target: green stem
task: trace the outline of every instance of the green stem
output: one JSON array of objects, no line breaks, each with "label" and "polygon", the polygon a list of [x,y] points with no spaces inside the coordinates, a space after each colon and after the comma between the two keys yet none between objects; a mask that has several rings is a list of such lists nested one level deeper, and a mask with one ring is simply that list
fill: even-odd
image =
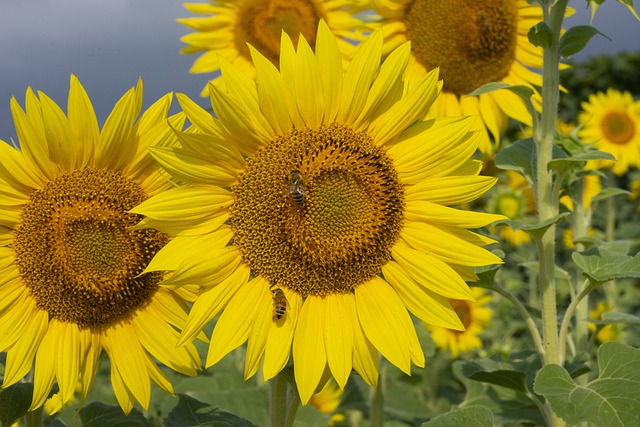
[{"label": "green stem", "polygon": [[[538,205],[539,221],[543,222],[552,218],[558,214],[558,199],[553,197],[553,177],[547,166],[552,159],[557,113],[557,108],[559,101],[559,59],[558,42],[562,23],[568,0],[559,0],[549,11],[545,10],[545,20],[553,35],[551,45],[544,50],[541,127],[536,133],[537,151],[537,172],[536,193]],[[551,226],[537,241],[540,267],[540,282],[543,323],[543,343],[545,350],[544,364],[558,363],[559,359],[558,346],[556,300],[555,269],[555,226]]]},{"label": "green stem", "polygon": [[300,405],[300,398],[298,393],[294,390],[292,390],[292,398],[290,402],[289,401],[288,411],[284,427],[293,427],[297,411]]},{"label": "green stem", "polygon": [[41,406],[38,408],[28,412],[24,417],[26,427],[42,427],[44,424],[44,406]]},{"label": "green stem", "polygon": [[373,389],[371,398],[370,407],[370,427],[383,427],[384,423],[384,394],[383,390],[384,382],[384,375],[385,369],[382,367],[380,370],[377,386]]},{"label": "green stem", "polygon": [[[609,197],[606,201],[606,235],[606,241],[610,242],[611,241],[615,240],[615,224],[616,220],[615,199],[614,197]],[[611,170],[607,170],[607,188],[616,188],[616,179]]]},{"label": "green stem", "polygon": [[[554,184],[552,174],[548,167],[552,157],[559,99],[559,45],[560,33],[568,0],[557,0],[550,9],[543,5],[544,19],[551,32],[550,46],[544,48],[543,56],[542,85],[542,108],[540,128],[534,129],[537,151],[537,168],[536,195],[540,222],[546,221],[558,215],[558,198],[554,196]],[[555,234],[556,228],[554,224],[536,241],[538,245],[542,322],[542,331],[544,354],[543,360],[544,365],[560,363],[561,358],[559,350],[556,299],[555,266]],[[552,413],[551,426],[561,426],[565,425],[562,419]]]},{"label": "green stem", "polygon": [[[582,291],[572,300],[565,313],[560,327],[560,350],[562,355],[566,354],[565,353],[568,330],[571,319],[576,308],[583,299],[594,289],[599,285],[597,283],[591,284],[586,280],[582,287]],[[560,361],[561,364],[564,360],[564,357]]]},{"label": "green stem", "polygon": [[287,402],[288,382],[280,373],[269,381],[270,387],[270,403],[271,427],[281,427],[285,426],[285,422],[287,415]]},{"label": "green stem", "polygon": [[524,320],[527,327],[532,337],[535,346],[541,358],[544,358],[544,350],[540,333],[533,319],[522,303],[512,294],[507,290],[500,287],[496,286],[490,288],[504,297],[511,302]]},{"label": "green stem", "polygon": [[[589,300],[588,295],[584,295],[576,307],[575,326],[575,336],[576,348],[575,353],[584,352],[588,351],[588,330]],[[585,209],[584,202],[584,177],[580,182],[582,183],[578,197],[573,201],[574,207],[574,238],[579,241],[581,239],[587,237],[588,232],[589,218]],[[576,245],[576,251],[582,251],[585,249],[583,244],[578,242]],[[579,294],[586,288],[587,282],[581,286],[576,288]],[[561,353],[562,358],[566,358],[566,354],[563,350]],[[586,380],[585,376],[582,380]]]}]

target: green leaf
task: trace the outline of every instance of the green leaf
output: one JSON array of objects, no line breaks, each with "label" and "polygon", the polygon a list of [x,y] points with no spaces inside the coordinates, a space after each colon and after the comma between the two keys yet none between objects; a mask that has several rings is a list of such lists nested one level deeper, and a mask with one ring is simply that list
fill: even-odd
[{"label": "green leaf", "polygon": [[592,202],[596,202],[604,200],[609,198],[623,195],[627,196],[627,195],[631,194],[630,192],[619,188],[606,188],[598,193],[597,195],[593,197]]},{"label": "green leaf", "polygon": [[445,427],[454,426],[477,427],[491,427],[494,425],[492,412],[488,408],[477,405],[472,405],[456,409],[444,414],[438,416],[432,419],[428,422],[422,424],[422,427]]},{"label": "green leaf", "polygon": [[552,364],[542,368],[536,378],[534,385],[535,392],[546,398],[554,412],[569,424],[577,424],[584,421],[600,427],[623,427],[640,425],[640,368],[640,350],[617,342],[606,342],[598,350],[599,377],[585,386],[576,384],[565,369],[558,365]]},{"label": "green leaf", "polygon": [[141,412],[134,408],[128,415],[125,415],[120,406],[114,405],[110,405],[100,402],[93,402],[82,408],[79,412],[83,427],[111,427],[116,426],[139,427],[149,427],[150,425]]},{"label": "green leaf", "polygon": [[27,412],[31,404],[33,389],[33,384],[29,383],[18,383],[0,391],[0,424],[4,427],[10,426],[16,421],[24,416]]},{"label": "green leaf", "polygon": [[536,369],[540,367],[540,362],[537,354],[528,352],[511,354],[510,360],[502,360],[499,355],[495,355],[488,358],[462,363],[462,374],[466,377],[478,381],[497,385],[517,391],[521,393],[526,393],[528,389],[527,385],[532,377]]},{"label": "green leaf", "polygon": [[593,282],[598,283],[603,283],[610,280],[630,277],[633,278],[640,278],[640,253],[633,257],[606,249],[593,247],[585,251],[572,253],[572,257],[575,263],[582,269],[584,274]]},{"label": "green leaf", "polygon": [[[496,425],[544,425],[544,419],[539,409],[528,396],[514,390],[485,383],[472,380],[466,377],[462,373],[462,367],[465,362],[458,360],[453,363],[452,368],[455,379],[460,383],[463,384],[466,391],[464,398],[460,405],[464,407],[474,405],[479,405],[488,408],[494,415]],[[435,414],[439,414],[445,411],[441,411]]]},{"label": "green leaf", "polygon": [[539,23],[532,27],[531,28],[528,33],[528,38],[530,42],[535,46],[546,48],[548,48],[553,45],[554,39],[553,34],[551,30],[547,24],[543,22],[539,22]]},{"label": "green leaf", "polygon": [[478,280],[474,282],[468,282],[468,285],[474,287],[489,288],[493,288],[495,276],[500,268],[496,266],[490,266],[492,267],[481,271],[476,271],[476,275],[478,276]]},{"label": "green leaf", "polygon": [[549,162],[548,167],[551,170],[555,170],[559,172],[562,172],[566,170],[577,166],[580,167],[580,162],[586,162],[590,160],[616,160],[611,154],[593,149],[590,150],[570,155],[566,155],[561,149],[565,156],[560,156],[560,151],[556,151],[554,154],[554,159]]},{"label": "green leaf", "polygon": [[256,426],[248,421],[233,414],[213,408],[208,404],[184,394],[178,394],[179,402],[163,421],[164,427],[202,426],[215,426],[254,427]]},{"label": "green leaf", "polygon": [[602,319],[598,321],[593,321],[594,323],[601,324],[612,324],[616,323],[635,324],[640,324],[640,317],[633,315],[628,313],[614,312],[609,311],[602,314]]},{"label": "green leaf", "polygon": [[579,26],[574,26],[568,29],[565,34],[561,37],[559,51],[560,56],[567,58],[581,51],[592,37],[598,34],[606,36],[593,27],[588,25],[577,25]]},{"label": "green leaf", "polygon": [[535,222],[531,223],[517,220],[505,220],[497,221],[494,225],[506,225],[510,227],[514,230],[521,230],[526,232],[535,238],[542,236],[546,231],[550,227],[571,214],[570,212],[564,212],[554,217],[541,222]]},{"label": "green leaf", "polygon": [[496,155],[494,160],[496,167],[505,170],[512,170],[520,173],[531,183],[535,182],[536,161],[537,159],[535,143],[532,137],[527,139],[521,140],[501,149]]},{"label": "green leaf", "polygon": [[465,96],[476,96],[503,89],[509,90],[518,95],[526,102],[534,95],[533,89],[527,86],[521,85],[510,85],[505,83],[497,82],[491,82],[484,84],[470,93]]},{"label": "green leaf", "polygon": [[[524,176],[530,184],[534,184],[537,179],[537,155],[535,143],[532,137],[515,142],[508,146],[501,149],[496,155],[494,160],[496,167],[505,170],[513,170],[518,172]],[[566,153],[554,144],[552,156],[553,159],[563,159],[567,157]]]}]

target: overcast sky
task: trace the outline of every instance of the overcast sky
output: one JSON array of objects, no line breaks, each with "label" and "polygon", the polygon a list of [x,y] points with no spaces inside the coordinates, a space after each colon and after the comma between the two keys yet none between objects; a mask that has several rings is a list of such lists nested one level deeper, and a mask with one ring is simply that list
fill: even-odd
[{"label": "overcast sky", "polygon": [[[182,6],[182,1],[175,0],[0,0],[0,138],[8,142],[15,134],[8,101],[13,94],[24,107],[24,94],[28,86],[46,93],[65,110],[70,73],[76,74],[89,94],[101,124],[121,95],[142,76],[144,83],[144,108],[169,91],[184,92],[204,106],[206,101],[198,96],[207,79],[206,75],[194,75],[187,73],[196,56],[178,54],[180,47],[179,37],[189,32],[187,28],[175,22],[175,18],[191,16]],[[640,25],[624,7],[613,0],[608,0],[599,10],[594,23],[597,28],[611,38],[611,42],[601,37],[595,37],[585,51],[577,55],[575,59],[583,59],[593,54],[640,50]],[[567,21],[567,26],[587,24],[589,17],[584,0],[571,0],[570,5],[577,9],[577,13]]]}]

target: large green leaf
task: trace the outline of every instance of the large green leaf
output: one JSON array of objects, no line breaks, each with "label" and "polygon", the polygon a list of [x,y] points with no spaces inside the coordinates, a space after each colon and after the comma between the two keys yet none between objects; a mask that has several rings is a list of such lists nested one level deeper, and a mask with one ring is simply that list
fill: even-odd
[{"label": "large green leaf", "polygon": [[[524,176],[531,185],[537,180],[537,153],[534,138],[528,138],[515,142],[508,146],[503,148],[496,154],[494,162],[497,167],[504,170],[513,170],[518,172]],[[554,144],[552,156],[554,160],[563,159],[567,158],[567,154],[559,147]]]},{"label": "large green leaf", "polygon": [[600,427],[617,427],[640,426],[640,420],[640,350],[617,342],[609,342],[602,345],[598,351],[599,377],[585,386],[576,384],[565,369],[558,365],[548,365],[541,369],[535,380],[534,390],[546,398],[554,412],[568,423],[575,424],[586,421]]},{"label": "large green leaf", "polygon": [[494,425],[492,412],[488,408],[477,405],[473,405],[456,409],[447,413],[438,416],[432,419],[428,422],[422,424],[422,427],[447,427],[454,426],[477,427],[491,427]]},{"label": "large green leaf", "polygon": [[164,425],[168,427],[201,426],[223,425],[242,427],[256,427],[253,423],[227,412],[219,410],[206,403],[201,402],[193,398],[183,394],[178,394],[179,402],[177,406],[173,409],[163,421]]},{"label": "large green leaf", "polygon": [[504,360],[498,355],[494,355],[489,358],[476,360],[469,362],[463,362],[462,367],[462,374],[466,377],[478,381],[498,385],[504,387],[523,393],[527,393],[528,389],[528,385],[531,381],[535,372],[540,366],[540,362],[537,354],[531,352],[513,353],[508,360]]},{"label": "large green leaf", "polygon": [[583,270],[583,272],[592,282],[601,283],[611,280],[629,277],[636,278],[640,278],[640,252],[633,257],[606,249],[594,247],[585,251],[572,254],[573,261]]},{"label": "large green leaf", "polygon": [[112,427],[116,426],[139,427],[149,427],[150,425],[141,412],[134,408],[128,415],[125,415],[120,407],[116,405],[110,405],[100,402],[93,402],[80,410],[80,416],[83,427]]},{"label": "large green leaf", "polygon": [[0,391],[0,425],[7,427],[12,425],[17,420],[25,415],[30,407],[33,390],[33,385],[30,383],[18,383]]}]

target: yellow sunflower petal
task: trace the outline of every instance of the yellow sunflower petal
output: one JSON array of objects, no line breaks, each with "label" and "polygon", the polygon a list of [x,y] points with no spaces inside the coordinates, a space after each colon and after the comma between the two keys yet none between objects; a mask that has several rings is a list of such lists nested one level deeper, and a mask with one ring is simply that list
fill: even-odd
[{"label": "yellow sunflower petal", "polygon": [[385,358],[404,372],[410,375],[411,342],[414,338],[411,332],[415,335],[415,330],[410,318],[399,297],[385,281],[379,278],[374,278],[366,284],[358,287],[355,292],[355,300],[359,321],[366,336]]},{"label": "yellow sunflower petal", "polygon": [[497,178],[484,176],[455,176],[451,177],[436,178],[405,188],[407,201],[420,200],[424,200],[445,205],[456,205],[468,203],[476,199],[486,192],[497,182]]},{"label": "yellow sunflower petal", "polygon": [[118,370],[118,365],[111,365],[111,383],[117,400],[122,410],[125,414],[129,414],[133,408],[135,400],[135,397],[131,391],[127,387],[124,382],[122,377]]},{"label": "yellow sunflower petal", "polygon": [[51,333],[55,335],[55,345],[59,348],[68,349],[65,352],[65,357],[56,357],[56,377],[60,391],[60,397],[62,402],[66,402],[71,399],[75,390],[79,374],[80,360],[79,331],[77,325],[65,322],[56,322],[55,320],[51,322],[49,327],[53,329]]},{"label": "yellow sunflower petal", "polygon": [[[402,238],[407,242],[415,249],[426,252],[435,256],[448,263],[471,266],[479,266],[502,263],[502,260],[494,254],[481,247],[475,242],[470,242],[472,235],[467,236],[460,233],[457,235],[442,228],[427,223],[417,222],[407,223],[402,233]],[[442,245],[442,242],[447,242],[447,245]]]},{"label": "yellow sunflower petal", "polygon": [[108,352],[112,366],[115,366],[126,388],[130,393],[141,405],[146,411],[150,401],[150,382],[149,373],[145,366],[145,358],[147,357],[137,335],[131,325],[125,324],[121,324],[112,326],[103,333],[103,342],[108,340],[108,344],[103,344]]},{"label": "yellow sunflower petal", "polygon": [[123,143],[123,141],[134,141],[134,124],[140,112],[142,105],[142,80],[139,80],[137,87],[129,90],[116,104],[112,111],[106,119],[100,134],[100,142],[98,149],[95,165],[99,167],[117,170],[124,168],[134,157],[137,147],[134,143]]},{"label": "yellow sunflower petal", "polygon": [[351,317],[353,328],[353,341],[354,345],[353,356],[353,367],[360,375],[366,383],[373,387],[377,386],[378,381],[379,363],[379,354],[376,348],[366,337],[357,317],[357,313],[355,309],[355,299],[352,307],[348,312]]},{"label": "yellow sunflower petal", "polygon": [[206,366],[208,367],[216,363],[228,353],[236,348],[247,340],[249,335],[250,329],[255,317],[260,312],[260,308],[254,304],[263,290],[265,279],[260,276],[238,288],[236,293],[230,300],[217,322],[213,331],[211,339],[212,344],[209,348],[206,360]]},{"label": "yellow sunflower petal", "polygon": [[7,352],[3,383],[3,387],[7,387],[14,384],[27,374],[32,367],[34,358],[40,343],[47,331],[48,314],[40,310],[33,310],[30,316],[28,323],[24,329],[21,339],[15,342]]},{"label": "yellow sunflower petal", "polygon": [[235,272],[222,282],[202,293],[192,306],[187,323],[183,329],[182,334],[177,344],[179,346],[194,339],[200,332],[206,323],[213,319],[242,286],[247,283],[251,271],[245,266],[241,264]]},{"label": "yellow sunflower petal", "polygon": [[425,222],[433,224],[436,223],[457,227],[468,228],[479,228],[487,225],[493,222],[508,219],[504,215],[478,212],[469,211],[447,207],[442,205],[422,200],[416,200],[407,202],[405,215],[408,220],[413,221]]},{"label": "yellow sunflower petal", "polygon": [[244,379],[246,380],[254,375],[258,370],[260,362],[265,352],[266,343],[269,330],[272,322],[271,315],[272,296],[270,291],[268,282],[264,281],[260,284],[262,291],[255,304],[260,307],[257,311],[249,334],[247,348],[245,358]]},{"label": "yellow sunflower petal", "polygon": [[328,365],[334,377],[340,388],[344,388],[352,369],[353,349],[353,319],[350,314],[348,306],[353,306],[353,295],[347,294],[337,294],[326,296],[325,301],[324,336],[326,355]]},{"label": "yellow sunflower petal", "polygon": [[42,406],[47,398],[53,386],[55,378],[56,362],[57,348],[56,341],[57,337],[54,329],[50,325],[40,344],[36,354],[34,369],[33,394],[30,410]]},{"label": "yellow sunflower petal", "polygon": [[323,374],[327,361],[324,340],[317,338],[323,336],[323,322],[317,320],[325,318],[325,304],[324,299],[309,295],[302,305],[294,337],[293,344],[294,372],[302,404],[306,404],[315,391]]},{"label": "yellow sunflower petal", "polygon": [[416,281],[422,283],[429,289],[447,298],[462,299],[473,299],[469,288],[456,272],[448,264],[433,256],[411,248],[402,244],[396,244],[392,250],[393,259]]},{"label": "yellow sunflower petal", "polygon": [[400,266],[397,262],[391,261],[381,268],[385,279],[393,287],[409,310],[417,317],[427,324],[458,330],[464,330],[464,327],[456,313],[451,306],[448,299],[428,289],[421,283],[411,278]]},{"label": "yellow sunflower petal", "polygon": [[303,303],[302,297],[298,294],[287,289],[282,289],[287,300],[287,307],[285,316],[282,319],[271,322],[266,344],[263,372],[264,380],[266,381],[272,378],[280,372],[286,365],[290,358],[294,334],[297,324],[301,307]]}]

